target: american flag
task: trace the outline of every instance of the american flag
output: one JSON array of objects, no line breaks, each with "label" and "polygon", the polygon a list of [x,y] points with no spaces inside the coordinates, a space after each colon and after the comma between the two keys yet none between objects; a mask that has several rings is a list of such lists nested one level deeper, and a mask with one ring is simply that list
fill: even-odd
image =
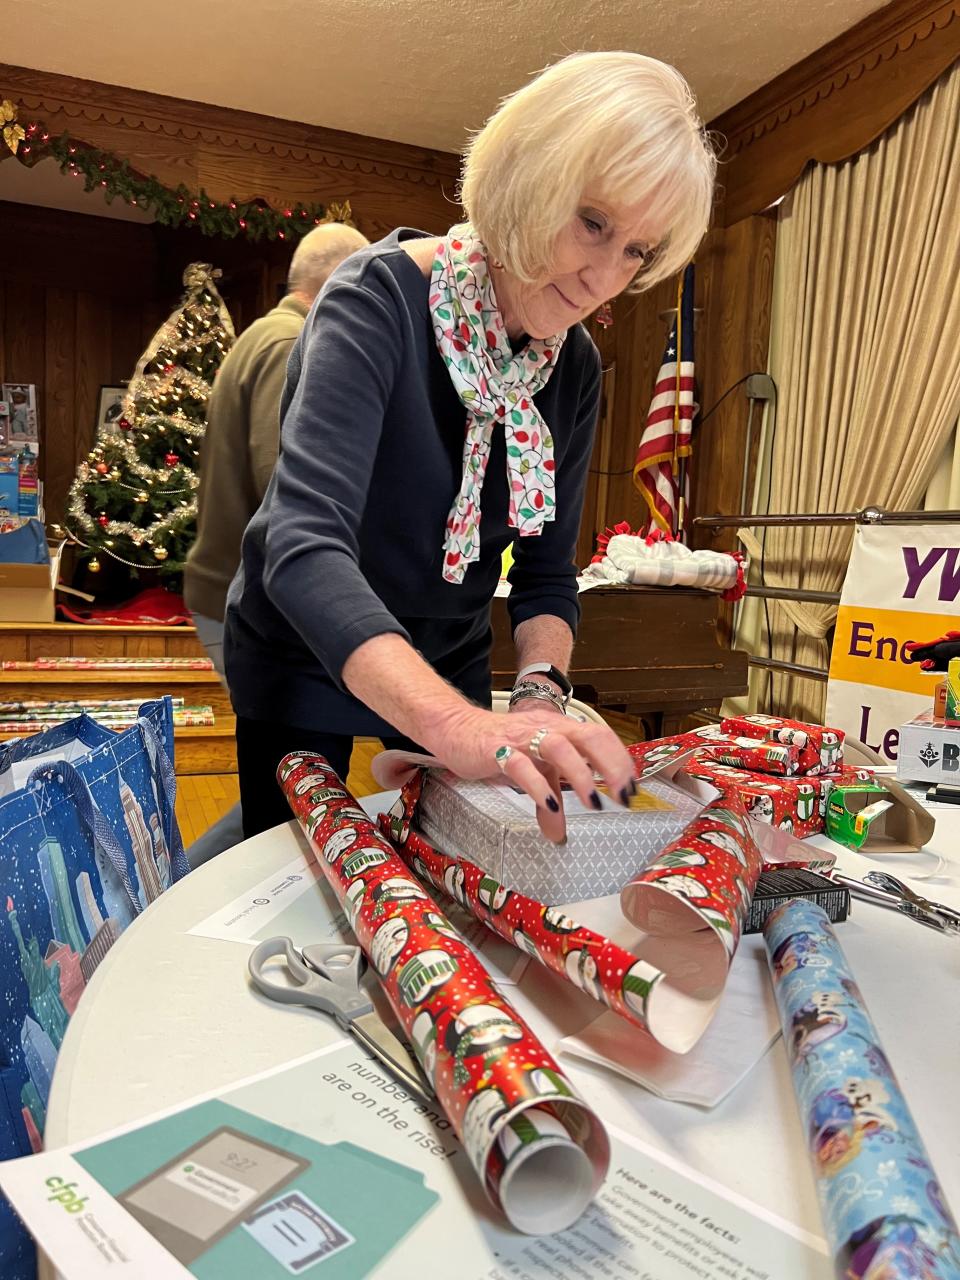
[{"label": "american flag", "polygon": [[635,483],[649,510],[649,527],[680,536],[689,495],[688,460],[692,452],[692,424],[699,407],[695,399],[694,352],[694,265],[686,267],[678,286],[677,313],[670,330],[646,422],[638,447],[633,473]]}]

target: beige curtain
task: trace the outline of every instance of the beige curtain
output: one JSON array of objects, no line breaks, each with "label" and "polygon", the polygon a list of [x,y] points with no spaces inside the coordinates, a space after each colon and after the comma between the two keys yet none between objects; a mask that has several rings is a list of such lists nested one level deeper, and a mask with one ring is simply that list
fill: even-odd
[{"label": "beige curtain", "polygon": [[932,511],[943,510],[960,510],[960,423],[953,429],[931,477],[922,505],[924,510]]},{"label": "beige curtain", "polygon": [[[781,395],[772,452],[771,511],[832,513],[877,504],[893,510],[918,507],[960,413],[960,305],[956,299],[960,249],[960,68],[952,69],[872,147],[839,166],[816,165],[806,173],[781,208],[776,267],[782,281],[772,313],[771,370]],[[838,590],[843,582],[852,535],[848,525],[822,528],[770,528],[766,540],[767,581],[818,590]],[[829,662],[828,632],[836,613],[832,606],[770,602],[773,656],[822,668]],[[816,721],[822,718],[826,684],[779,675],[773,683],[776,709]]]}]

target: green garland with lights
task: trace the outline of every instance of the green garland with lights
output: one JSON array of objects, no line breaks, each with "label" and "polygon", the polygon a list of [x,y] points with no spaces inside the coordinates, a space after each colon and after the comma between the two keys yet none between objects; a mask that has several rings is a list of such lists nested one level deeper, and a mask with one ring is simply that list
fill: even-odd
[{"label": "green garland with lights", "polygon": [[241,234],[254,241],[262,239],[298,240],[315,226],[332,220],[353,226],[350,203],[297,205],[278,211],[262,200],[214,200],[203,188],[196,192],[181,184],[171,189],[154,176],[141,174],[123,158],[64,134],[54,137],[36,120],[23,126],[17,123],[18,107],[7,99],[0,106],[5,144],[28,167],[51,156],[64,174],[83,181],[85,191],[101,190],[108,204],[116,198],[149,212],[159,224],[174,227],[195,227],[205,235],[233,238]]}]

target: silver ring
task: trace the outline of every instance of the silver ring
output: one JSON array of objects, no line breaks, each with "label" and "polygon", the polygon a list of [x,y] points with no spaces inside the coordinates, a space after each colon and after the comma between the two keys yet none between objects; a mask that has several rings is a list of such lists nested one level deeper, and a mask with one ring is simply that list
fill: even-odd
[{"label": "silver ring", "polygon": [[495,752],[495,759],[498,766],[501,771],[505,771],[507,765],[514,749],[507,744],[497,748]]},{"label": "silver ring", "polygon": [[544,738],[549,734],[550,729],[546,727],[541,727],[533,735],[529,743],[529,750],[531,755],[539,761],[544,762],[540,751],[540,747]]}]

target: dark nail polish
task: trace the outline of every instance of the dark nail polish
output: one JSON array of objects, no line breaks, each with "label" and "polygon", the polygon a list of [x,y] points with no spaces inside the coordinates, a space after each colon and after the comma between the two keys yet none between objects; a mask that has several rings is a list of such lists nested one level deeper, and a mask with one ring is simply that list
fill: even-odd
[{"label": "dark nail polish", "polygon": [[631,779],[629,784],[630,790],[632,796],[637,796],[639,788],[637,780],[634,778]]},{"label": "dark nail polish", "polygon": [[559,803],[553,795],[549,795],[546,799],[546,806],[552,813],[558,813],[560,809]]},{"label": "dark nail polish", "polygon": [[590,802],[594,809],[598,811],[602,809],[602,801],[599,793],[594,789],[590,794]]},{"label": "dark nail polish", "polygon": [[629,787],[624,787],[619,794],[620,803],[625,807],[629,807],[629,802],[633,793]]}]

